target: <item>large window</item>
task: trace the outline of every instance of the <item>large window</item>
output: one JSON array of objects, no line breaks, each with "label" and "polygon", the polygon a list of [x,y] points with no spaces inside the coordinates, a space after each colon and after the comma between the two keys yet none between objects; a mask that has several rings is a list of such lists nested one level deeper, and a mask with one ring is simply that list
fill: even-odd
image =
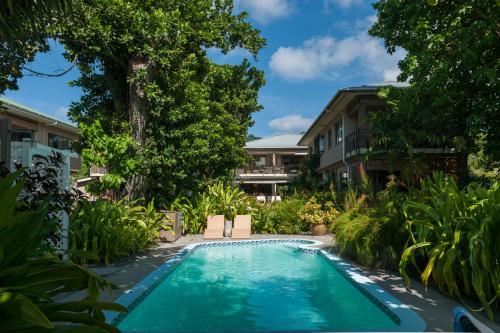
[{"label": "large window", "polygon": [[266,156],[262,155],[264,156],[253,156],[253,160],[250,163],[250,167],[251,171],[254,170],[261,170],[265,168],[266,164]]},{"label": "large window", "polygon": [[33,140],[33,131],[29,130],[17,130],[13,129],[11,132],[11,141],[16,142],[21,142],[25,140]]},{"label": "large window", "polygon": [[294,174],[299,172],[299,168],[301,167],[304,156],[286,155],[282,155],[281,157],[283,165],[284,171],[286,173],[290,173]]},{"label": "large window", "polygon": [[53,148],[64,150],[70,150],[72,141],[70,139],[63,136],[58,135],[50,133],[48,135],[48,146],[52,147]]},{"label": "large window", "polygon": [[348,181],[349,183],[348,174],[347,172],[341,172],[340,175],[340,180],[341,188],[344,189],[348,187]]},{"label": "large window", "polygon": [[328,148],[331,148],[332,144],[332,132],[331,128],[328,129],[327,138],[328,144]]},{"label": "large window", "polygon": [[342,122],[340,119],[339,121],[335,123],[335,142],[336,144],[342,142],[343,138],[343,129]]},{"label": "large window", "polygon": [[325,148],[325,142],[324,137],[322,134],[320,137],[319,135],[318,141],[319,139],[318,145],[319,143],[319,153],[322,154],[324,152]]}]

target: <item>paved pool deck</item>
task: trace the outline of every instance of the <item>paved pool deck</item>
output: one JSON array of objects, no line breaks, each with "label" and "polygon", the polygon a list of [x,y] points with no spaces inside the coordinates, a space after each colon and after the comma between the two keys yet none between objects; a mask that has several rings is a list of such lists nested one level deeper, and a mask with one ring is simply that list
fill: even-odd
[{"label": "paved pool deck", "polygon": [[[452,314],[454,307],[461,305],[456,301],[442,294],[431,288],[427,288],[421,283],[414,280],[409,288],[398,274],[386,271],[363,268],[350,261],[346,261],[361,269],[363,273],[374,281],[385,290],[418,313],[427,322],[427,331],[438,332],[448,332],[453,331]],[[175,243],[162,243],[141,255],[125,258],[119,262],[107,266],[91,267],[91,270],[105,277],[118,287],[110,293],[103,293],[102,298],[109,301],[116,299],[120,294],[129,289],[147,275],[173,256],[185,246],[195,243],[203,242],[203,235],[190,235],[179,238]],[[252,239],[282,239],[291,238],[312,239],[322,241],[325,249],[329,250],[333,239],[331,235],[320,236],[302,235],[252,235]],[[496,332],[500,332],[500,326],[490,321],[480,314],[475,314],[476,318]],[[84,293],[72,293],[58,300],[71,300],[83,297]],[[496,322],[500,324],[500,313],[495,313]],[[221,241],[228,241],[231,239],[224,239]]]}]

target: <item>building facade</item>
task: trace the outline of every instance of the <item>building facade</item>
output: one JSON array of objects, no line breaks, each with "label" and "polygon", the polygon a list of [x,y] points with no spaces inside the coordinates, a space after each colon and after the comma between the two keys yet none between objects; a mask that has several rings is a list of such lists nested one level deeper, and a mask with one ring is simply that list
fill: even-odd
[{"label": "building facade", "polygon": [[[389,161],[388,154],[379,153],[367,159],[366,155],[372,144],[372,135],[369,114],[375,112],[383,112],[388,109],[386,103],[378,97],[378,90],[383,86],[391,85],[404,88],[404,84],[396,83],[383,83],[342,89],[337,92],[299,141],[298,144],[308,146],[309,153],[319,156],[319,162],[316,170],[322,181],[334,181],[338,189],[346,187],[349,182],[360,183],[360,166],[365,170],[374,184],[376,191],[384,188],[389,174],[399,174],[404,166],[404,160]],[[416,147],[413,152],[424,153],[429,172],[433,169],[445,169],[449,172],[455,173],[462,169],[463,157],[453,153],[452,149],[431,147],[421,148]]]},{"label": "building facade", "polygon": [[[79,139],[79,133],[77,128],[73,125],[44,114],[20,104],[2,97],[0,100],[0,104],[3,110],[0,113],[0,120],[8,120],[10,124],[10,138],[12,142],[33,141],[46,146],[62,150],[71,150],[71,144]],[[81,162],[79,157],[71,158],[71,172],[78,172],[81,167]]]},{"label": "building facade", "polygon": [[278,192],[278,187],[295,182],[299,176],[305,161],[307,154],[307,146],[300,146],[297,144],[302,135],[295,134],[282,134],[247,142],[245,147],[250,157],[248,163],[235,171],[235,182],[248,194],[255,195],[276,196]]}]

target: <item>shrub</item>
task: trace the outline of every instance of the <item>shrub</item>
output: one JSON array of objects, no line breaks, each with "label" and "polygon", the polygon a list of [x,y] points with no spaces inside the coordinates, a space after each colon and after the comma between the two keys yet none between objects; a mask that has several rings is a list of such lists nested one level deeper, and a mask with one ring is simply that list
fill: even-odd
[{"label": "shrub", "polygon": [[299,197],[291,197],[280,202],[261,204],[256,204],[252,214],[252,226],[253,232],[258,233],[285,234],[298,234],[309,231],[309,224],[304,222],[299,215],[300,211],[305,204],[305,200]]},{"label": "shrub", "polygon": [[[409,281],[407,267],[410,263],[420,271],[422,280],[426,285],[432,276],[439,290],[460,298],[462,293],[476,296],[479,300],[490,318],[492,318],[491,305],[498,301],[500,290],[500,183],[496,182],[489,188],[482,187],[476,183],[471,183],[464,190],[460,190],[454,180],[446,177],[441,173],[434,173],[431,178],[421,182],[421,191],[418,197],[405,203],[404,209],[407,219],[406,228],[411,235],[409,247],[404,251],[400,266],[400,273]],[[425,265],[417,265],[423,261]]]},{"label": "shrub", "polygon": [[399,261],[407,238],[403,228],[404,220],[396,216],[389,214],[387,209],[378,207],[380,208],[365,208],[349,210],[338,217],[333,225],[332,231],[335,235],[335,244],[340,254],[351,258],[366,266],[375,267],[380,267],[394,270],[398,267]]},{"label": "shrub", "polygon": [[377,195],[375,200],[370,207],[363,203],[363,194],[358,200],[353,196],[347,210],[336,218],[332,226],[332,231],[335,236],[335,244],[340,254],[351,258],[366,266],[385,268],[395,270],[398,266],[404,246],[408,236],[404,229],[404,217],[402,213],[402,209],[405,196],[397,192],[394,182],[390,182],[385,190]]},{"label": "shrub", "polygon": [[[41,203],[39,209],[16,213],[15,207],[17,198],[23,186],[23,180],[14,184],[19,172],[0,180],[0,328],[0,332],[105,332],[119,332],[116,328],[106,323],[102,310],[127,311],[121,305],[99,301],[100,291],[112,287],[108,281],[82,267],[67,261],[62,261],[50,253],[34,256],[49,233],[54,230],[56,222],[52,220],[46,221],[48,202]],[[84,299],[60,303],[54,299],[63,292],[86,291],[86,295]]]},{"label": "shrub", "polygon": [[146,207],[139,205],[135,202],[128,203],[124,200],[113,202],[100,199],[96,201],[80,201],[71,216],[70,231],[70,252],[73,258],[83,263],[104,261],[105,265],[121,257],[133,254],[147,249],[157,237],[160,228],[169,228],[165,225],[166,219],[164,214],[155,211],[154,203],[150,202]]},{"label": "shrub", "polygon": [[222,182],[218,182],[211,185],[203,192],[191,199],[185,198],[179,198],[174,201],[171,206],[171,210],[176,211],[181,211],[183,215],[183,232],[186,234],[194,234],[201,233],[205,228],[208,215],[224,215],[226,219],[233,220],[236,215],[250,214],[252,210],[250,198],[236,186],[227,185]]},{"label": "shrub", "polygon": [[329,224],[340,214],[334,207],[333,202],[329,201],[323,204],[318,203],[315,197],[311,197],[303,207],[299,211],[299,218],[303,221],[309,225],[314,224]]},{"label": "shrub", "polygon": [[[54,151],[47,156],[35,155],[33,165],[29,168],[23,168],[20,163],[14,162],[17,173],[17,181],[22,181],[23,187],[16,200],[16,210],[21,212],[31,210],[35,210],[46,204],[48,207],[47,214],[44,219],[50,221],[61,218],[61,212],[63,211],[69,214],[73,203],[81,193],[77,191],[70,192],[62,188],[59,180],[64,164],[61,154]],[[49,232],[43,242],[43,246],[39,247],[38,251],[55,251],[54,244],[57,244],[60,240],[59,232],[60,224],[56,224],[54,228]],[[10,170],[4,166],[3,161],[0,165],[0,178],[10,174]]]}]

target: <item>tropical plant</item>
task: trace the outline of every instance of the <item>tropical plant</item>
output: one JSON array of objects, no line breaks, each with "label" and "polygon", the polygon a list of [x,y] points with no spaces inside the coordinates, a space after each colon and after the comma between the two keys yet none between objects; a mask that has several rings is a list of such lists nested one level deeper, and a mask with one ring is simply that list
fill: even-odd
[{"label": "tropical plant", "polygon": [[237,186],[227,185],[222,182],[216,182],[216,183],[208,187],[207,195],[213,200],[213,207],[217,214],[223,214],[227,220],[233,220],[236,215],[244,214],[251,209],[248,196],[239,188]]},{"label": "tropical plant", "polygon": [[[400,265],[400,273],[409,281],[407,269],[410,264],[421,272],[421,280],[428,285],[429,277],[433,279],[439,290],[463,300],[462,294],[473,295],[480,301],[488,316],[492,318],[492,305],[499,302],[500,289],[500,183],[496,182],[489,188],[482,187],[476,183],[472,183],[461,191],[454,180],[445,176],[441,173],[434,173],[431,178],[421,182],[421,193],[418,198],[405,202],[404,211],[407,219],[406,228],[411,236],[409,245],[403,253]],[[425,263],[422,267],[418,264],[422,261]]]},{"label": "tropical plant", "polygon": [[[46,157],[41,155],[34,155],[34,164],[29,168],[24,168],[19,180],[23,179],[24,186],[18,198],[18,210],[22,211],[29,210],[33,210],[48,202],[49,209],[46,219],[54,219],[58,213],[63,210],[69,214],[73,200],[71,193],[63,188],[59,180],[62,172],[63,165],[62,154],[53,152]],[[16,169],[21,169],[21,165],[16,163]]]},{"label": "tropical plant", "polygon": [[[60,154],[54,151],[47,156],[37,155],[33,156],[34,162],[30,168],[23,168],[20,163],[14,161],[14,166],[20,173],[18,181],[22,180],[24,185],[16,201],[16,211],[35,210],[46,204],[49,206],[45,220],[50,221],[60,218],[62,212],[69,213],[73,202],[81,193],[76,190],[69,192],[61,186],[60,177],[64,163]],[[55,244],[61,239],[58,233],[60,226],[58,223],[48,234],[42,250],[54,251],[54,247],[50,244]],[[8,168],[4,168],[1,172],[0,179],[11,173]]]},{"label": "tropical plant", "polygon": [[299,212],[299,218],[309,224],[330,224],[339,213],[334,207],[333,202],[329,201],[322,205],[318,203],[315,197],[311,197],[305,205],[301,209]]},{"label": "tropical plant", "polygon": [[171,211],[178,211],[182,212],[182,225],[184,234],[197,234],[202,232],[206,226],[206,221],[209,215],[213,215],[213,200],[207,195],[202,195],[190,199],[182,197],[177,198],[171,205]]},{"label": "tropical plant", "polygon": [[70,254],[73,259],[83,263],[94,262],[103,262],[107,265],[121,257],[134,254],[146,250],[158,237],[158,233],[161,228],[168,230],[166,215],[155,210],[153,201],[146,206],[140,205],[136,202],[128,202],[124,200],[114,202],[99,199],[95,201],[80,201],[71,215],[70,231]]},{"label": "tropical plant", "polygon": [[363,265],[371,267],[377,267],[394,270],[397,269],[405,243],[408,237],[403,227],[404,223],[404,218],[400,212],[401,206],[392,200],[384,203],[379,203],[374,207],[360,207],[354,208],[342,213],[335,221],[332,225],[332,231],[334,235],[334,244],[340,254],[347,257],[354,259]]},{"label": "tropical plant", "polygon": [[[39,256],[34,256],[43,241],[55,226],[55,221],[44,221],[48,208],[47,201],[34,211],[16,212],[16,200],[24,185],[22,181],[15,182],[21,171],[19,171],[0,179],[0,247],[0,332],[15,332],[119,332],[116,328],[105,322],[103,310],[126,311],[121,305],[99,301],[100,290],[110,289],[111,285],[108,281],[80,266],[68,261],[63,261],[49,253]],[[84,291],[88,292],[84,299],[72,301],[59,302],[54,299],[59,295],[66,292]]]},{"label": "tropical plant", "polygon": [[403,204],[408,195],[398,190],[398,185],[392,176],[384,191],[378,192],[368,205],[365,201],[366,196],[362,193],[357,199],[353,191],[348,197],[352,196],[352,203],[346,204],[346,210],[337,217],[332,225],[332,231],[334,235],[334,243],[340,254],[354,259],[363,265],[374,267],[380,267],[388,269],[397,269],[400,261],[401,255],[408,237],[403,226],[405,221],[402,211]]},{"label": "tropical plant", "polygon": [[283,199],[285,200],[279,202],[262,204],[260,203],[255,203],[252,212],[252,232],[257,233],[282,234],[299,234],[308,232],[310,226],[300,218],[299,213],[306,202],[301,196],[294,196]]},{"label": "tropical plant", "polygon": [[206,220],[209,215],[224,215],[226,219],[233,220],[235,216],[249,213],[252,209],[250,200],[245,193],[236,186],[229,185],[222,182],[217,182],[210,185],[202,192],[193,198],[177,198],[171,205],[171,210],[176,211],[181,211],[183,215],[183,232],[188,234],[193,233],[199,233],[203,231],[206,226]]},{"label": "tropical plant", "polygon": [[[112,190],[118,192],[122,190],[127,179],[137,172],[140,163],[139,159],[136,155],[136,147],[135,143],[129,135],[116,133],[112,136],[105,133],[99,120],[95,120],[92,124],[88,125],[81,123],[79,125],[81,136],[80,146],[82,162],[82,169],[87,171],[93,166],[106,168],[106,172],[99,180],[94,182],[87,186],[90,193],[101,194],[108,190]],[[126,122],[123,127],[127,127]]]}]

